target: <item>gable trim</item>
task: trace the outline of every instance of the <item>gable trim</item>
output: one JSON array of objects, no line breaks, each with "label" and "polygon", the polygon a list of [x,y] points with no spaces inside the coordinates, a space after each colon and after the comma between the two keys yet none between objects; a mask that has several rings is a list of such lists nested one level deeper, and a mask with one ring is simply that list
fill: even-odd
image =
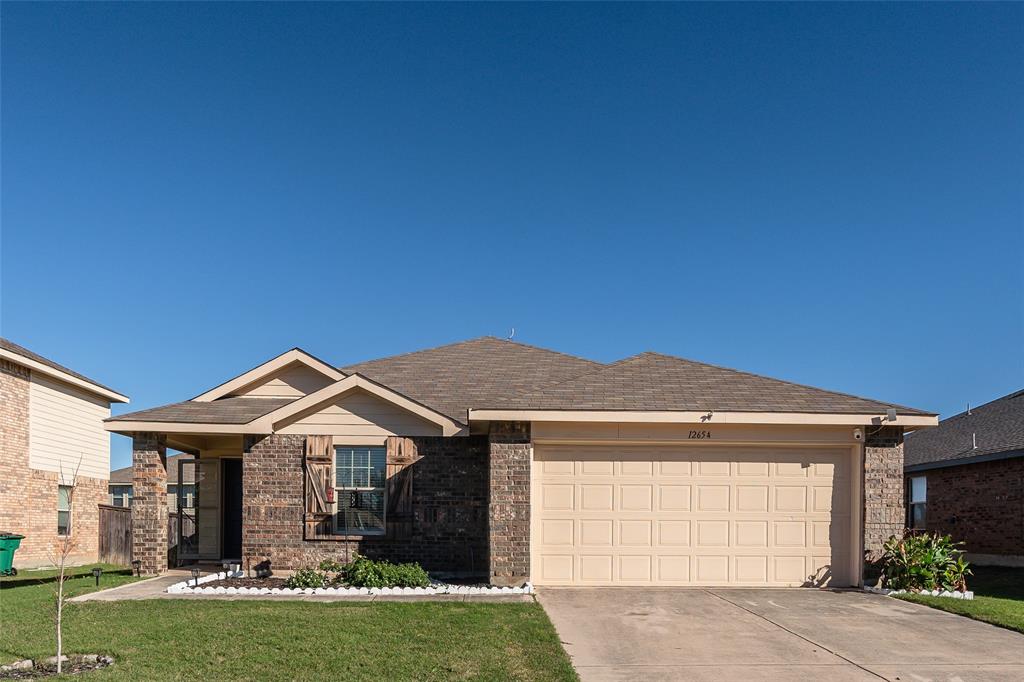
[{"label": "gable trim", "polygon": [[111,402],[128,403],[130,402],[128,397],[99,385],[72,375],[14,352],[0,348],[0,358],[28,368],[34,372],[48,376],[101,397]]},{"label": "gable trim", "polygon": [[294,401],[249,423],[248,428],[268,433],[275,432],[287,419],[337,399],[343,395],[356,389],[360,389],[374,396],[427,421],[440,426],[444,436],[462,435],[466,429],[462,424],[383,385],[377,383],[359,374],[352,374],[322,389]]},{"label": "gable trim", "polygon": [[344,379],[347,375],[299,348],[294,348],[282,354],[191,399],[195,402],[211,402],[243,388],[260,380],[289,365],[297,362],[305,365],[323,374],[334,381]]}]

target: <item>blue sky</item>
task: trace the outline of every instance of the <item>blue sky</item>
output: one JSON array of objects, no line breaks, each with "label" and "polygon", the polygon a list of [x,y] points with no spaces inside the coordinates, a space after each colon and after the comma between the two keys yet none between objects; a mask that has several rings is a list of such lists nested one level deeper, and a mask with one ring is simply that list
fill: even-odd
[{"label": "blue sky", "polygon": [[[339,364],[515,329],[519,340],[605,361],[651,349],[950,414],[1024,386],[1024,4],[674,5],[2,4],[2,168],[0,334],[131,395],[134,409],[185,399],[295,345]],[[116,437],[114,465],[129,461],[128,439]]]}]

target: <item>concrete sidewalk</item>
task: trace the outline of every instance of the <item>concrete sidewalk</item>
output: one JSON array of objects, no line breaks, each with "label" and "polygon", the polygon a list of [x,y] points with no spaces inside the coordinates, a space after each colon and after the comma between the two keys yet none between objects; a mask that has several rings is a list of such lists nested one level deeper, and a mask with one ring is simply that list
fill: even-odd
[{"label": "concrete sidewalk", "polygon": [[240,595],[178,594],[167,594],[167,588],[176,583],[192,579],[188,570],[172,570],[160,576],[71,598],[69,602],[145,600],[150,599],[213,600],[241,601],[254,600],[269,602],[294,601],[319,602],[466,602],[499,603],[533,602],[534,595],[365,595],[353,596],[331,595],[297,595],[277,596],[244,594]]}]

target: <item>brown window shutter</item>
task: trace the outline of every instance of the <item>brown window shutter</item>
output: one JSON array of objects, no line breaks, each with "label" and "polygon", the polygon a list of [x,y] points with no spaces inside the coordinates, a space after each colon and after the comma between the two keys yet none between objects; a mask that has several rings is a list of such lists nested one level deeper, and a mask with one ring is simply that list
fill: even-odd
[{"label": "brown window shutter", "polygon": [[304,463],[305,475],[305,500],[304,535],[308,539],[331,535],[332,530],[331,505],[328,501],[328,492],[332,481],[331,470],[333,457],[331,436],[309,436],[306,438]]},{"label": "brown window shutter", "polygon": [[386,473],[387,477],[386,488],[386,523],[387,537],[394,539],[406,539],[412,535],[413,508],[412,503],[413,483],[412,466],[419,459],[416,446],[413,439],[393,436],[386,439]]}]

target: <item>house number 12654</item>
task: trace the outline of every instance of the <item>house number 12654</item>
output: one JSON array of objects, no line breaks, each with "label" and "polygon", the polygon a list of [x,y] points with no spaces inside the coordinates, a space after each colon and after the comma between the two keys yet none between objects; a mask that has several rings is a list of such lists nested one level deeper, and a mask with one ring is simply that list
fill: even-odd
[{"label": "house number 12654", "polygon": [[710,431],[702,430],[690,430],[688,436],[689,439],[711,439],[712,435]]}]

